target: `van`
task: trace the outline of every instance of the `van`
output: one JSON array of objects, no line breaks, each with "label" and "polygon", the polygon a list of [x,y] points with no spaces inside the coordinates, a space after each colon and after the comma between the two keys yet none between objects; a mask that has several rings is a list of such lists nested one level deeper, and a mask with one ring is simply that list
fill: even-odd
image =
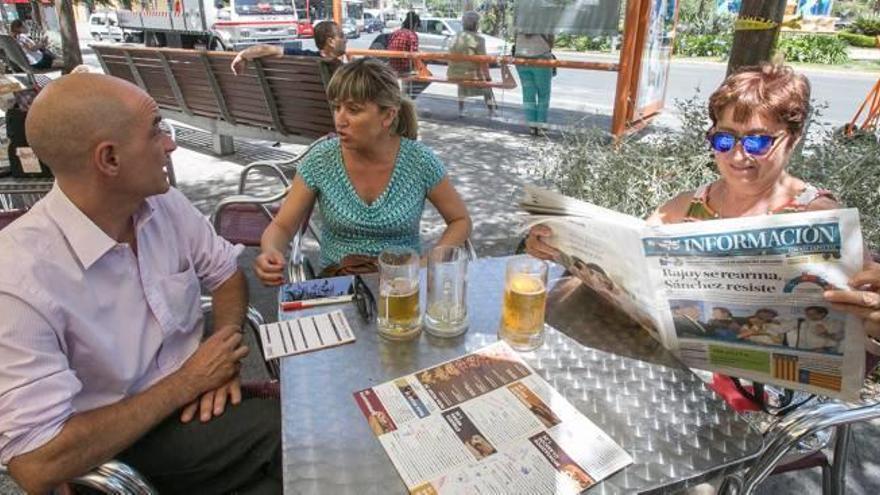
[{"label": "van", "polygon": [[124,32],[118,25],[118,20],[115,12],[110,12],[100,13],[91,14],[88,21],[89,27],[89,31],[93,39],[97,41],[107,40],[116,41],[123,41],[124,36]]}]

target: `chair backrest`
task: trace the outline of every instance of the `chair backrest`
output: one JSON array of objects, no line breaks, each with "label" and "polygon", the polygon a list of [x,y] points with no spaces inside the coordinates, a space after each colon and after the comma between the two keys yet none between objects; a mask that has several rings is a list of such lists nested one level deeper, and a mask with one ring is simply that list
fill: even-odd
[{"label": "chair backrest", "polygon": [[290,56],[253,61],[247,72],[237,76],[231,72],[230,65],[234,54],[224,52],[94,45],[94,50],[107,73],[127,80],[141,87],[154,98],[164,113],[175,112],[174,118],[204,128],[205,123],[219,129],[218,122],[235,129],[248,128],[272,132],[290,141],[308,143],[334,131],[333,115],[326,97],[325,87],[333,68],[317,57]]},{"label": "chair backrest", "polygon": [[28,210],[20,209],[16,209],[18,210],[0,211],[0,230],[3,229],[25,213]]},{"label": "chair backrest", "polygon": [[36,80],[32,69],[23,49],[20,45],[11,35],[5,34],[0,34],[0,46],[3,50],[7,60],[17,66],[17,72],[22,72],[28,75],[28,80],[32,86],[36,86]]}]

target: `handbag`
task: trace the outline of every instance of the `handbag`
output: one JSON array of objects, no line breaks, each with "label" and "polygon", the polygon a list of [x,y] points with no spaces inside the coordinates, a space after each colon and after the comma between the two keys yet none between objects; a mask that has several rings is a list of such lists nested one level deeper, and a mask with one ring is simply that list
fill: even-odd
[{"label": "handbag", "polygon": [[377,257],[368,255],[358,254],[352,254],[344,257],[338,263],[332,264],[323,269],[319,275],[319,278],[326,278],[345,275],[357,275],[377,272],[379,267]]}]

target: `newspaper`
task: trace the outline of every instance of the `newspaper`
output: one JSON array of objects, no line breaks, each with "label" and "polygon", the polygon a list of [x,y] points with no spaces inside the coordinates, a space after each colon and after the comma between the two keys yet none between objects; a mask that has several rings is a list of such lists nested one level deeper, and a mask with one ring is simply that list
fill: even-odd
[{"label": "newspaper", "polygon": [[410,492],[417,495],[493,493],[535,493],[578,494],[633,462],[625,451],[541,378],[505,342],[498,342],[470,354],[355,393],[355,400]]},{"label": "newspaper", "polygon": [[836,310],[822,298],[827,289],[849,289],[847,281],[863,267],[863,244],[857,210],[844,209],[652,226],[645,221],[528,185],[522,206],[533,215],[526,227],[546,223],[554,232],[548,242],[562,253],[559,262],[603,298],[621,308],[689,366],[792,389],[849,400],[857,399],[864,377],[864,334],[860,318]]}]

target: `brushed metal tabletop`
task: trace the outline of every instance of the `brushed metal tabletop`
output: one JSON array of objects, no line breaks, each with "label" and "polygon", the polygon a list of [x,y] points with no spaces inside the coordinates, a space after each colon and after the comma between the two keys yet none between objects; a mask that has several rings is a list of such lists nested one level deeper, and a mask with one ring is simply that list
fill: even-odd
[{"label": "brushed metal tabletop", "polygon": [[[606,307],[575,279],[563,279],[552,289],[548,302],[546,343],[536,351],[521,354],[527,363],[630,454],[634,463],[588,491],[592,494],[672,492],[731,471],[758,455],[763,437],[652,338],[612,308]],[[470,264],[468,280],[469,331],[456,339],[440,339],[424,334],[414,342],[388,342],[377,335],[374,321],[366,325],[353,304],[340,305],[356,334],[357,342],[324,351],[281,359],[284,485],[286,494],[386,494],[407,493],[402,481],[355,404],[352,393],[462,355],[497,341],[506,258],[487,258]],[[281,314],[281,318],[304,314]],[[375,289],[375,278],[367,280]]]}]

